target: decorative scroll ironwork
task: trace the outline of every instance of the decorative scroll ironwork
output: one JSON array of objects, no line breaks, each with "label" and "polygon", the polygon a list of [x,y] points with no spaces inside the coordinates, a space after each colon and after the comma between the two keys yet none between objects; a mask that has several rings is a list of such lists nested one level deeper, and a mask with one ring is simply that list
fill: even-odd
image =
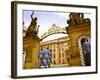
[{"label": "decorative scroll ironwork", "polygon": [[65,28],[60,28],[60,27],[55,25],[54,23],[49,30],[48,28],[48,32],[45,32],[41,37],[41,39],[43,39],[53,34],[64,33],[62,34],[67,34],[67,32]]}]

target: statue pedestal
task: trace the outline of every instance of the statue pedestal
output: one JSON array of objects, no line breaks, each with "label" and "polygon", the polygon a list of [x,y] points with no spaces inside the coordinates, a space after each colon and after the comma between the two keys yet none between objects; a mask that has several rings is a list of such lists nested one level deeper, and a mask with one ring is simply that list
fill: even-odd
[{"label": "statue pedestal", "polygon": [[24,65],[24,69],[28,69],[37,68],[38,66],[38,53],[40,45],[40,38],[39,40],[38,36],[34,35],[32,36],[25,36],[23,39],[23,50],[26,51],[26,55]]}]

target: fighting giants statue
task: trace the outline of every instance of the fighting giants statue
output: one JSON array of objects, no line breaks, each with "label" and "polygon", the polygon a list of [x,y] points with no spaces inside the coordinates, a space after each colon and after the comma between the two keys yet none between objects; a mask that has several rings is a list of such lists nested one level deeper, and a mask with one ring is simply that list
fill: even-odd
[{"label": "fighting giants statue", "polygon": [[37,26],[37,18],[35,17],[33,18],[32,16],[34,15],[34,11],[31,15],[31,23],[26,33],[26,36],[30,36],[37,35],[38,34],[38,30],[40,25]]},{"label": "fighting giants statue", "polygon": [[37,65],[38,67],[38,57],[37,59],[40,44],[40,38],[38,36],[38,31],[39,25],[37,25],[37,18],[32,16],[34,15],[34,11],[31,15],[31,22],[28,28],[24,37],[23,38],[23,51],[26,53],[22,54],[26,56],[25,57],[23,68],[26,69],[31,69],[36,68]]},{"label": "fighting giants statue", "polygon": [[70,13],[69,18],[71,19],[67,20],[67,24],[68,22],[69,26],[72,25],[78,25],[83,23],[90,22],[90,19],[86,18],[84,20],[84,14],[82,13]]}]

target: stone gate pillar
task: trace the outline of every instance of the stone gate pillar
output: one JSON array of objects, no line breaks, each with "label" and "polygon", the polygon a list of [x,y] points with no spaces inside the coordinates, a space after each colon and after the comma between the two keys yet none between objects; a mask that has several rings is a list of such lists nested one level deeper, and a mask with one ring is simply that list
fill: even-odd
[{"label": "stone gate pillar", "polygon": [[27,30],[25,35],[23,39],[23,49],[26,53],[24,64],[24,69],[26,69],[37,68],[38,64],[38,54],[40,46],[40,41],[41,41],[39,37],[38,38],[38,33],[39,25],[37,25],[37,17],[34,17],[33,19],[34,11],[31,15],[31,22],[28,28],[28,30]]},{"label": "stone gate pillar", "polygon": [[38,67],[38,53],[40,45],[40,39],[36,36],[31,36],[27,37],[24,37],[24,38],[23,42],[24,40],[23,45],[24,45],[23,48],[26,53],[26,55],[24,65],[24,69],[29,69]]},{"label": "stone gate pillar", "polygon": [[88,36],[90,39],[91,35],[91,28],[90,19],[86,18],[87,19],[84,19],[84,15],[81,13],[70,13],[69,17],[71,18],[66,22],[70,25],[67,27],[66,26],[67,33],[68,31],[70,45],[70,49],[71,57],[69,62],[71,66],[81,66],[81,61],[80,52],[78,44],[78,39],[82,36]]}]

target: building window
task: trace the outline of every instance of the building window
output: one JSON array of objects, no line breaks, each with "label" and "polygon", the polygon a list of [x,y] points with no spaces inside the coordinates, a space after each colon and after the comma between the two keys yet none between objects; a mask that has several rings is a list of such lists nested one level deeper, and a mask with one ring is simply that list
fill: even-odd
[{"label": "building window", "polygon": [[54,60],[55,58],[55,53],[54,55]]},{"label": "building window", "polygon": [[55,53],[55,48],[54,51]]},{"label": "building window", "polygon": [[55,47],[55,43],[53,46]]},{"label": "building window", "polygon": [[59,64],[61,61],[61,54],[59,52]]},{"label": "building window", "polygon": [[54,64],[56,64],[55,60],[54,59]]},{"label": "building window", "polygon": [[62,47],[62,52],[64,50]]},{"label": "building window", "polygon": [[64,63],[64,58],[63,60],[63,65]]},{"label": "building window", "polygon": [[49,46],[52,47],[52,44]]},{"label": "building window", "polygon": [[64,52],[62,56],[64,59]]}]

